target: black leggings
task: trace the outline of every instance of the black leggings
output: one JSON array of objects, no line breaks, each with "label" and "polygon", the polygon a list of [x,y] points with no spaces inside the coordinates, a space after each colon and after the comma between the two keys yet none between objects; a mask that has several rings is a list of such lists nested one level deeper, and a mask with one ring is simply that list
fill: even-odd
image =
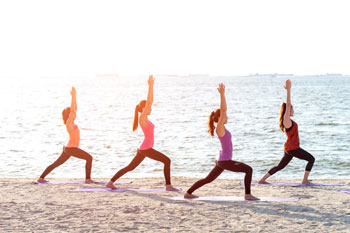
[{"label": "black leggings", "polygon": [[308,163],[305,170],[307,171],[311,171],[312,168],[314,163],[315,159],[311,154],[301,148],[298,148],[298,149],[286,152],[285,152],[283,157],[279,164],[271,169],[270,169],[268,173],[271,175],[272,175],[278,171],[282,170],[283,168],[287,166],[287,164],[291,161],[293,157],[296,157],[303,160],[307,160],[308,162]]},{"label": "black leggings", "polygon": [[85,166],[86,174],[86,179],[91,179],[92,160],[93,160],[92,156],[86,152],[78,148],[74,147],[64,147],[62,153],[58,159],[53,163],[45,169],[45,170],[40,177],[44,179],[47,174],[48,174],[54,169],[61,165],[68,160],[71,156],[86,160],[86,168]]},{"label": "black leggings", "polygon": [[130,164],[120,170],[115,174],[111,180],[113,182],[114,182],[122,176],[128,172],[132,171],[133,170],[147,157],[160,162],[164,163],[164,174],[166,182],[166,186],[171,184],[170,177],[170,168],[171,160],[165,155],[151,148],[152,149],[142,150],[137,149],[137,153],[136,155],[130,163]]},{"label": "black leggings", "polygon": [[251,183],[253,170],[250,166],[243,163],[231,160],[227,160],[229,161],[217,161],[215,166],[212,170],[208,175],[207,177],[194,183],[190,189],[188,189],[187,193],[191,194],[197,189],[208,183],[212,182],[213,181],[225,170],[227,170],[235,172],[242,172],[246,173],[244,180],[245,190],[246,195],[251,193],[250,187]]}]

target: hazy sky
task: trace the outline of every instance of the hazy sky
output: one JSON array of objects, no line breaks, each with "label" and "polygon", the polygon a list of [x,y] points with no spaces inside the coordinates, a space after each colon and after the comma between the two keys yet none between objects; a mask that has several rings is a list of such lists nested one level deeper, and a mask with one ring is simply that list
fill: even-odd
[{"label": "hazy sky", "polygon": [[11,0],[0,2],[0,76],[29,76],[88,75],[117,73],[122,74],[171,74],[206,73],[214,75],[243,75],[253,73],[276,73],[312,74],[335,73],[350,74],[350,34],[349,30],[350,16],[350,1],[301,0],[285,1],[281,0],[199,1],[184,0],[168,1],[164,0],[156,1],[149,0],[135,1],[130,0],[118,1],[78,1],[74,0],[64,1],[21,1]]}]

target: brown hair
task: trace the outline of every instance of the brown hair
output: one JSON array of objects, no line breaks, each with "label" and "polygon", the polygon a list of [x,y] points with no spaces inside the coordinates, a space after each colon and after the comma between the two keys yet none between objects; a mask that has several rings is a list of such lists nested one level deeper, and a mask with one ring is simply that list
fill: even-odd
[{"label": "brown hair", "polygon": [[69,107],[65,108],[62,112],[62,116],[64,124],[66,124],[67,121],[70,114],[71,109],[72,108]]},{"label": "brown hair", "polygon": [[284,124],[283,123],[284,117],[286,110],[286,104],[284,101],[281,106],[280,112],[279,125],[280,128],[283,133],[285,130]]},{"label": "brown hair", "polygon": [[139,118],[138,114],[139,112],[141,113],[143,109],[146,105],[146,100],[142,100],[137,106],[136,104],[134,116],[133,127],[133,131],[135,131],[138,127],[138,116]]},{"label": "brown hair", "polygon": [[217,123],[219,119],[220,115],[220,109],[216,109],[214,113],[214,111],[209,115],[208,120],[208,132],[212,135],[210,136],[214,136],[214,128],[215,130],[214,122],[216,122]]}]

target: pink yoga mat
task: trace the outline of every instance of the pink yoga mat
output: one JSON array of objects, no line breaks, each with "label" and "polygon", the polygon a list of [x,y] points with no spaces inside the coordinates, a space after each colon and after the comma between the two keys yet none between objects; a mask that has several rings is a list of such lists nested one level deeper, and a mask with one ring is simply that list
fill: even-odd
[{"label": "pink yoga mat", "polygon": [[[172,197],[173,200],[193,201],[204,201],[223,202],[237,202],[246,201],[243,197],[227,196],[209,196],[205,197],[205,196],[197,198],[188,199],[183,197],[178,196],[176,197]],[[299,198],[295,197],[288,198],[276,197],[257,197],[261,200],[256,201],[259,202],[292,202],[299,201]]]},{"label": "pink yoga mat", "polygon": [[[343,184],[318,184],[306,185],[299,183],[280,182],[270,182],[270,184],[258,184],[258,182],[252,182],[251,185],[268,186],[282,186],[297,187],[301,187],[318,186],[343,186]],[[240,182],[241,185],[244,185],[244,182]]]},{"label": "pink yoga mat", "polygon": [[[85,181],[83,180],[51,180],[53,181],[45,182],[32,182],[35,184],[85,184]],[[117,184],[131,184],[132,182],[133,181],[122,180],[114,182]],[[95,181],[101,184],[105,184],[109,181]]]},{"label": "pink yoga mat", "polygon": [[114,189],[108,188],[90,187],[80,187],[75,190],[75,191],[80,192],[122,192],[127,191],[144,192],[180,192],[181,190],[181,189],[178,191],[166,191],[165,188],[144,189],[123,188]]}]

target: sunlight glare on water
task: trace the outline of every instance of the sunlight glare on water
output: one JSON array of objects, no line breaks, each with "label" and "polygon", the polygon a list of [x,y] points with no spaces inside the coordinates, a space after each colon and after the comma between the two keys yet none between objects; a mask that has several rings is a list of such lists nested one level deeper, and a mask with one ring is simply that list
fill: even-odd
[{"label": "sunlight glare on water", "polygon": [[[0,177],[38,177],[47,166],[57,159],[68,139],[68,135],[62,122],[61,115],[63,108],[70,106],[70,89],[73,84],[77,90],[78,109],[76,123],[81,128],[81,139],[80,148],[87,151],[94,157],[92,173],[92,177],[111,177],[118,170],[130,162],[143,138],[142,130],[132,131],[132,124],[135,106],[142,99],[147,98],[147,77],[108,77],[54,78],[0,78],[0,95],[2,106],[0,145],[1,151]],[[209,113],[219,107],[219,95],[216,89],[218,82],[225,82],[228,108],[228,121],[226,128],[231,132],[234,150],[232,159],[246,163],[254,168],[253,179],[258,179],[273,166],[278,163],[283,155],[283,146],[286,136],[279,131],[278,124],[279,107],[286,95],[283,85],[286,77],[255,76],[247,77],[224,77],[192,76],[186,77],[160,76],[155,79],[155,92],[152,114],[149,118],[155,125],[155,148],[172,158],[172,175],[201,177],[206,175],[212,168],[220,150],[220,143],[216,136],[211,138],[207,131],[207,121]],[[309,76],[308,77],[292,77],[292,101],[295,112],[294,120],[299,124],[301,147],[317,158],[310,178],[350,178],[350,162],[349,158],[350,144],[350,77]],[[53,171],[48,177],[84,177],[84,162],[76,158],[71,158],[66,163]],[[163,176],[162,164],[146,158],[139,168],[126,175],[130,177]],[[302,177],[306,162],[294,158],[291,163],[273,177],[289,179]],[[224,172],[220,177],[243,178],[243,174]]]}]

